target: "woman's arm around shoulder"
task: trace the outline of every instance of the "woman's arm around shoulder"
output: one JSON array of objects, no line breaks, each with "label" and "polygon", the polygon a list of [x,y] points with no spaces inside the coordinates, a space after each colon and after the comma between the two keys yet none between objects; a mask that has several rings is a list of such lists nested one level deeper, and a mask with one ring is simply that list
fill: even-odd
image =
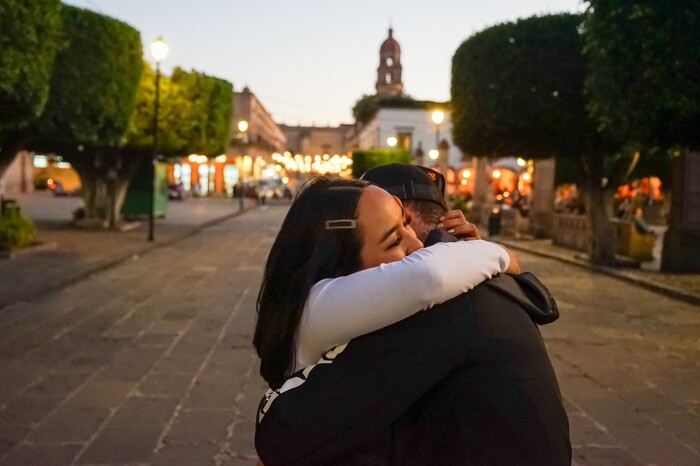
[{"label": "woman's arm around shoulder", "polygon": [[441,243],[422,249],[399,261],[360,271],[344,277],[323,280],[312,287],[298,337],[298,360],[312,365],[328,348],[395,323],[415,313],[456,297],[496,274],[505,272],[510,264],[510,257],[505,249],[493,243],[479,240]]}]

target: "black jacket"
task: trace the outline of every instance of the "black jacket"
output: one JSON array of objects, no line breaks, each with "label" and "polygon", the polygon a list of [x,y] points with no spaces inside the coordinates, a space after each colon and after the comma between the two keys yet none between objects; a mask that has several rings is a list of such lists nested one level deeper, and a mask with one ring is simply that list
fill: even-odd
[{"label": "black jacket", "polygon": [[[565,465],[571,461],[568,421],[563,406],[556,378],[539,333],[521,296],[538,295],[531,289],[518,297],[503,291],[514,288],[515,279],[508,276],[499,276],[454,299],[386,328],[351,341],[332,363],[316,365],[302,384],[277,396],[271,403],[260,403],[265,413],[256,430],[256,448],[265,466],[331,464],[377,465],[394,464]],[[551,314],[551,299],[540,295],[530,302],[544,315]]]}]

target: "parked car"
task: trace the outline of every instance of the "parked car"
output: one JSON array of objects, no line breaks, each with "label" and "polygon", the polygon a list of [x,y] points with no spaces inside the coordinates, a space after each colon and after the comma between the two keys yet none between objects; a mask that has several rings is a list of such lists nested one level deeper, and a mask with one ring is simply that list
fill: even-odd
[{"label": "parked car", "polygon": [[70,190],[65,188],[62,182],[49,179],[47,182],[48,188],[52,191],[55,196],[78,196],[82,194],[81,186],[73,186]]}]

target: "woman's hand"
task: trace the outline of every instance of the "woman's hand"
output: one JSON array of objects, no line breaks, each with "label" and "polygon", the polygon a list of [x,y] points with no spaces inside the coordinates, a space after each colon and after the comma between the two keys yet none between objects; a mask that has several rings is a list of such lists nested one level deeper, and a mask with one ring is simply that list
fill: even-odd
[{"label": "woman's hand", "polygon": [[436,227],[446,231],[463,240],[467,240],[482,239],[477,228],[474,224],[468,222],[461,210],[452,210],[447,212],[444,216],[439,219],[440,223]]}]

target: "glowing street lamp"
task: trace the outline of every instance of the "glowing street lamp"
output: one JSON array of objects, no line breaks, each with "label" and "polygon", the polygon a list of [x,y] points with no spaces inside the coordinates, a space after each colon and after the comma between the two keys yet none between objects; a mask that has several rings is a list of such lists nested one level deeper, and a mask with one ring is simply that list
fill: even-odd
[{"label": "glowing street lamp", "polygon": [[440,154],[438,149],[431,149],[428,154],[430,159],[434,161],[438,159]]},{"label": "glowing street lamp", "polygon": [[148,241],[154,241],[155,194],[156,174],[156,166],[158,155],[158,130],[159,99],[160,89],[160,62],[166,58],[169,51],[169,47],[162,37],[159,37],[150,44],[151,54],[156,64],[155,85],[154,113],[153,124],[153,147],[152,166],[153,172],[151,182],[151,186],[149,212],[149,226]]},{"label": "glowing street lamp", "polygon": [[[437,160],[440,155],[440,124],[444,121],[445,115],[441,110],[436,110],[431,113],[431,118],[436,127],[436,137],[435,144],[437,155],[434,159],[430,153],[429,155],[433,160]],[[440,166],[442,174],[446,173],[447,163],[446,159],[448,155],[444,154],[446,155],[440,161]]]},{"label": "glowing street lamp", "polygon": [[[246,177],[247,169],[245,164],[245,155],[242,159],[244,163],[241,164],[241,169],[239,172],[239,182],[240,188],[238,193],[239,195],[239,209],[242,213],[245,207],[245,196],[243,186]],[[248,144],[248,133],[249,125],[248,121],[244,120],[240,120],[237,125],[239,132],[243,134],[242,139],[243,144]],[[241,149],[241,152],[244,152],[244,149]]]},{"label": "glowing street lamp", "polygon": [[444,116],[445,118],[444,112],[440,111],[441,110],[437,110],[432,113],[431,117],[433,122],[437,125],[440,125],[444,120]]},{"label": "glowing street lamp", "polygon": [[387,138],[387,145],[392,148],[393,148],[397,145],[398,141],[396,137],[392,136]]},{"label": "glowing street lamp", "polygon": [[435,147],[439,147],[439,141],[440,125],[444,120],[444,116],[445,118],[444,112],[443,112],[439,110],[435,110],[437,111],[433,111],[431,117],[433,122],[436,126],[436,138]]}]

